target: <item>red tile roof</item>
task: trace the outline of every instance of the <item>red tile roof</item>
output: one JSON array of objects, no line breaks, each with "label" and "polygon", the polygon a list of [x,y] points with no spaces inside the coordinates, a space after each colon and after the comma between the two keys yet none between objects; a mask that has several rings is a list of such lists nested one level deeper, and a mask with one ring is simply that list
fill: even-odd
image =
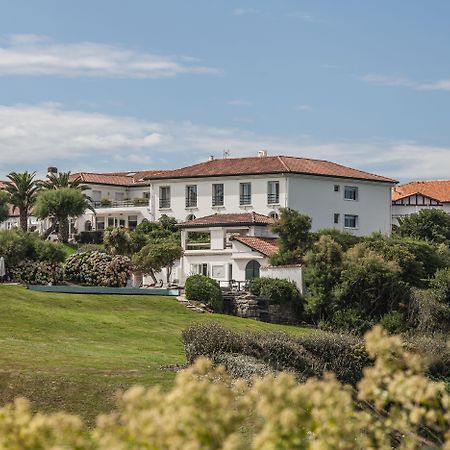
[{"label": "red tile roof", "polygon": [[230,240],[235,240],[260,253],[266,256],[270,256],[274,254],[278,251],[277,238],[271,238],[255,236],[251,236],[233,235]]},{"label": "red tile roof", "polygon": [[344,166],[339,164],[327,161],[295,157],[287,156],[268,156],[264,157],[254,157],[234,158],[216,159],[178,169],[165,171],[158,174],[149,175],[147,178],[152,179],[162,179],[219,176],[269,174],[282,173],[305,174],[334,177],[356,179],[392,183],[396,183],[395,180],[355,169]]},{"label": "red tile roof", "polygon": [[215,214],[194,219],[194,220],[183,222],[177,225],[178,227],[183,228],[197,227],[214,226],[239,225],[269,225],[275,222],[271,217],[254,212],[250,212],[246,213]]},{"label": "red tile roof", "polygon": [[394,201],[417,194],[429,197],[442,203],[450,202],[450,180],[433,180],[429,181],[413,181],[409,183],[395,187],[392,192],[392,200]]},{"label": "red tile roof", "polygon": [[70,179],[74,180],[80,177],[82,182],[97,184],[115,185],[122,186],[147,185],[150,183],[145,179],[162,175],[168,171],[162,170],[144,170],[146,171],[130,172],[110,172],[102,173],[80,172],[71,174]]}]

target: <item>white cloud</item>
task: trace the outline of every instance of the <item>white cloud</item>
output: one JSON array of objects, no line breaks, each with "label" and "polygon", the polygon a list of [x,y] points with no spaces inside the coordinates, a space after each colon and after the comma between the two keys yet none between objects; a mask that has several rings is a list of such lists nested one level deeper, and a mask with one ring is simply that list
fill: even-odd
[{"label": "white cloud", "polygon": [[269,149],[270,155],[283,154],[325,159],[399,179],[420,178],[447,178],[450,165],[450,147],[425,145],[412,141],[395,141],[370,139],[358,141],[352,140],[323,141],[310,136],[282,136],[258,134],[241,129],[205,126],[188,122],[153,122],[132,117],[118,116],[75,110],[66,110],[60,104],[48,103],[39,105],[24,105],[0,106],[0,168],[2,177],[10,170],[37,170],[42,172],[46,166],[55,164],[63,169],[95,171],[147,169],[161,167],[177,167],[206,159],[211,153],[221,157],[223,149],[229,149],[232,156],[255,155],[259,149]]},{"label": "white cloud", "polygon": [[116,45],[89,42],[67,43],[56,43],[44,36],[34,35],[12,35],[0,48],[0,75],[55,75],[69,77],[100,77],[123,78],[154,78],[171,77],[181,74],[193,73],[202,74],[219,74],[221,70],[201,65],[197,59],[190,57],[152,54]]},{"label": "white cloud", "polygon": [[288,16],[299,20],[305,22],[314,23],[318,23],[322,21],[318,19],[318,18],[311,14],[311,13],[303,11],[296,11],[289,13]]},{"label": "white cloud", "polygon": [[311,106],[307,104],[301,104],[293,107],[294,110],[297,111],[308,112],[312,110]]},{"label": "white cloud", "polygon": [[233,11],[233,15],[238,16],[249,15],[258,14],[260,11],[258,9],[250,8],[235,8]]},{"label": "white cloud", "polygon": [[441,80],[425,83],[418,82],[405,77],[379,74],[366,74],[359,77],[362,80],[371,84],[385,86],[397,86],[410,88],[419,91],[429,91],[433,90],[450,91],[450,79]]},{"label": "white cloud", "polygon": [[245,107],[252,106],[252,103],[249,101],[241,99],[235,99],[227,102],[228,105],[235,106],[243,106]]}]

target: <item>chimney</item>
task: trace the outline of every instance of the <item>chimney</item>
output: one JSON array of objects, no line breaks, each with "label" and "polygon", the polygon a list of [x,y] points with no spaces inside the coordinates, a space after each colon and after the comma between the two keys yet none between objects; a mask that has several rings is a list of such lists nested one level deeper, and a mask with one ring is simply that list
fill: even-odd
[{"label": "chimney", "polygon": [[50,166],[47,170],[47,174],[48,176],[55,175],[59,172],[58,171],[57,167]]},{"label": "chimney", "polygon": [[208,161],[213,161],[214,159],[214,155],[210,155],[208,158]]},{"label": "chimney", "polygon": [[268,151],[266,150],[260,150],[258,153],[258,157],[267,157],[268,155]]}]

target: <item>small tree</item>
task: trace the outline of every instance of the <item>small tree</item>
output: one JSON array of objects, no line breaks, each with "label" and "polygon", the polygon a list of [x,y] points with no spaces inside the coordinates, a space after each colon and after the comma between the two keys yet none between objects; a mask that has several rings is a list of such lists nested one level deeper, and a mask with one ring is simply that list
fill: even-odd
[{"label": "small tree", "polygon": [[103,236],[103,240],[106,250],[110,253],[116,255],[129,255],[131,250],[131,240],[130,233],[126,229],[110,227],[106,229]]},{"label": "small tree", "polygon": [[34,206],[38,192],[40,188],[35,179],[35,172],[32,173],[26,172],[21,173],[13,172],[7,175],[8,180],[5,189],[8,193],[10,197],[9,200],[13,207],[13,210],[18,209],[20,218],[20,228],[24,231],[28,231],[28,219],[30,210]]},{"label": "small tree", "polygon": [[399,224],[394,227],[394,234],[395,234],[401,237],[411,237],[416,239],[420,239],[436,243],[443,243],[450,244],[450,215],[443,211],[433,208],[431,209],[424,209],[416,213],[399,219]]},{"label": "small tree", "polygon": [[307,303],[306,309],[315,319],[322,320],[328,318],[331,314],[334,303],[334,299],[333,290],[339,281],[343,262],[343,254],[342,247],[328,235],[322,235],[317,243],[315,243],[312,250],[307,253],[305,258],[306,266],[306,277],[307,291],[305,299]]},{"label": "small tree", "polygon": [[279,235],[278,244],[279,248],[278,252],[271,257],[271,263],[275,265],[291,264],[300,262],[305,252],[310,247],[311,237],[310,231],[311,227],[311,217],[302,214],[295,210],[290,208],[282,208],[280,211],[280,218],[272,226],[272,231]]},{"label": "small tree", "polygon": [[450,268],[445,268],[437,271],[435,275],[430,281],[430,286],[431,290],[438,301],[449,306],[450,306]]},{"label": "small tree", "polygon": [[4,191],[0,191],[0,223],[5,221],[9,216],[9,197],[8,193]]},{"label": "small tree", "polygon": [[157,282],[155,273],[159,272],[164,268],[166,268],[167,274],[166,280],[169,284],[174,263],[183,255],[183,250],[179,243],[173,239],[168,239],[166,240],[154,240],[149,243],[133,256],[133,263],[137,269],[141,270],[144,273],[150,275],[155,284]]},{"label": "small tree", "polygon": [[58,236],[61,242],[67,243],[69,238],[69,218],[81,216],[89,206],[88,201],[82,192],[75,188],[60,188],[53,190],[45,190],[40,193],[37,199],[35,207],[35,214],[41,219],[50,219],[54,222],[57,222],[59,226]]}]

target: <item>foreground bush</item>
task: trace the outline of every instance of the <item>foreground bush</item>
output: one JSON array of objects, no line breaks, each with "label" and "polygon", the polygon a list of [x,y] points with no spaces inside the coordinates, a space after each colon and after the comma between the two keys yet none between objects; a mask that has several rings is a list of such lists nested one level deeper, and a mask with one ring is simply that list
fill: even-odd
[{"label": "foreground bush", "polygon": [[116,287],[125,287],[131,275],[131,262],[129,258],[122,256],[114,256],[96,251],[89,253],[78,253],[73,255],[68,258],[64,266],[64,276],[66,280],[85,285],[93,286]]},{"label": "foreground bush", "polygon": [[250,286],[251,293],[259,297],[265,298],[277,303],[295,303],[299,304],[302,302],[302,298],[295,283],[288,280],[274,278],[262,277],[252,280],[251,287]]},{"label": "foreground bush", "polygon": [[430,381],[425,375],[426,361],[418,354],[404,350],[404,344],[398,336],[389,337],[379,326],[366,335],[366,351],[376,361],[366,372],[355,390],[339,383],[331,373],[321,379],[313,378],[300,385],[292,374],[286,373],[255,379],[249,384],[231,379],[221,366],[215,367],[211,361],[201,358],[193,366],[177,375],[174,387],[167,393],[158,388],[134,387],[120,396],[117,411],[99,417],[94,429],[88,430],[78,417],[63,413],[52,414],[34,413],[28,401],[18,400],[0,409],[0,448],[8,450],[63,449],[130,450],[152,449],[165,450],[187,449],[192,450],[244,450],[339,449],[343,450],[364,449],[388,450],[394,448],[409,450],[430,449],[450,449],[450,398],[443,383]]},{"label": "foreground bush", "polygon": [[188,300],[198,301],[203,303],[210,307],[213,311],[218,312],[223,311],[223,300],[221,291],[218,283],[214,280],[206,276],[199,274],[192,275],[187,278],[185,284],[185,295]]}]

